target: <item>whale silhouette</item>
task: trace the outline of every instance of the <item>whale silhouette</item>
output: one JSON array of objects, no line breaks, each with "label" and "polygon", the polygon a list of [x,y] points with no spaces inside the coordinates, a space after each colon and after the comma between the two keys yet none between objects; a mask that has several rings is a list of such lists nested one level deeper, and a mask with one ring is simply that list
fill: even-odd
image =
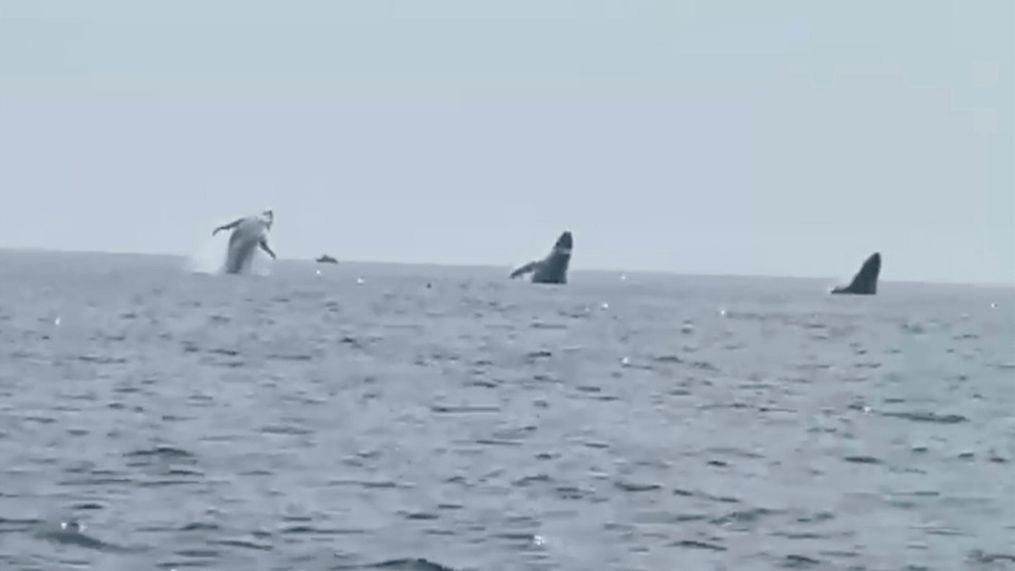
[{"label": "whale silhouette", "polygon": [[272,259],[276,259],[276,255],[267,243],[267,234],[273,224],[274,217],[272,210],[266,210],[259,215],[243,217],[213,229],[212,236],[223,230],[232,230],[229,241],[224,269],[225,273],[236,274],[245,272],[249,269],[252,262],[257,248],[259,247],[269,255]]},{"label": "whale silhouette", "polygon": [[830,292],[834,294],[876,295],[877,291],[878,280],[882,262],[880,253],[875,252],[864,262],[860,269],[849,284],[845,287],[841,286],[835,288]]},{"label": "whale silhouette", "polygon": [[533,274],[531,278],[532,283],[555,284],[567,284],[567,273],[572,254],[573,244],[573,237],[570,231],[564,231],[558,238],[550,252],[544,259],[530,262],[512,271],[509,277],[513,279],[529,273]]}]

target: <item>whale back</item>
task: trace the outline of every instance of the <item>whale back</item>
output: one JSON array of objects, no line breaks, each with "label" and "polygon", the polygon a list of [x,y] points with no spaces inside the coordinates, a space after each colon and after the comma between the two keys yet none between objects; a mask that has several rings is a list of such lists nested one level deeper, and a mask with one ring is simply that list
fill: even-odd
[{"label": "whale back", "polygon": [[252,216],[243,219],[230,236],[224,271],[231,274],[247,273],[250,269],[256,253],[259,241],[267,234],[268,225],[267,221],[259,217]]}]

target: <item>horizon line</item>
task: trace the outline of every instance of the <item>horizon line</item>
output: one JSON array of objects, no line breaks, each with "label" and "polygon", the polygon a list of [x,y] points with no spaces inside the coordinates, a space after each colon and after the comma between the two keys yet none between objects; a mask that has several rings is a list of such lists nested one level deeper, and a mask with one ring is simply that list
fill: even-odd
[{"label": "horizon line", "polygon": [[[583,267],[570,272],[578,273],[654,274],[672,276],[707,278],[749,278],[754,279],[835,280],[835,277],[808,275],[787,275],[724,273],[689,273],[672,270],[629,268],[621,269],[615,268]],[[187,254],[131,251],[115,251],[40,247],[0,247],[0,252],[71,254],[93,254],[117,256],[138,256],[187,259]],[[431,266],[453,268],[485,268],[489,269],[513,267],[509,264],[500,265],[479,263],[414,262],[348,258],[338,260],[338,265],[347,264],[363,264],[407,266]],[[1015,289],[1015,282],[977,282],[880,279],[883,283],[984,287]],[[287,262],[301,262],[316,263],[315,257],[280,257],[276,261]]]}]

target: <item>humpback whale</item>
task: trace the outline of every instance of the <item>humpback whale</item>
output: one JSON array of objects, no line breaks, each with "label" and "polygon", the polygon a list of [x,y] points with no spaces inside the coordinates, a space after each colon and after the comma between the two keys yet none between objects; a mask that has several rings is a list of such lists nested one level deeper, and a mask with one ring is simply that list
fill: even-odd
[{"label": "humpback whale", "polygon": [[571,259],[573,244],[573,238],[570,231],[564,231],[559,237],[550,252],[544,259],[530,262],[514,270],[509,277],[513,279],[528,273],[532,273],[531,282],[549,284],[566,284],[569,265]]},{"label": "humpback whale", "polygon": [[224,230],[232,230],[229,240],[225,265],[224,269],[226,273],[235,274],[241,273],[248,270],[258,246],[273,259],[277,257],[267,243],[267,234],[273,224],[274,217],[272,210],[266,210],[259,215],[240,218],[230,223],[218,227],[213,230],[212,235]]},{"label": "humpback whale", "polygon": [[866,260],[852,280],[849,285],[836,287],[830,292],[833,294],[846,294],[875,295],[877,292],[877,286],[881,265],[881,258],[880,253],[875,252]]}]

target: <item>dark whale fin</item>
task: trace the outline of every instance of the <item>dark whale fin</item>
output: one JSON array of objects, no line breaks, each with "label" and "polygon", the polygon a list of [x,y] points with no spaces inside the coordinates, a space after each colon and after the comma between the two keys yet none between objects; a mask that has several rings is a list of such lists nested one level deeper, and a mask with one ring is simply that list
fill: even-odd
[{"label": "dark whale fin", "polygon": [[880,253],[875,252],[864,262],[859,271],[848,286],[844,287],[837,287],[830,293],[837,294],[876,295],[878,282],[882,262]]},{"label": "dark whale fin", "polygon": [[535,271],[540,262],[538,261],[533,261],[523,265],[511,272],[512,273],[508,276],[512,279],[516,278],[528,273]]}]

